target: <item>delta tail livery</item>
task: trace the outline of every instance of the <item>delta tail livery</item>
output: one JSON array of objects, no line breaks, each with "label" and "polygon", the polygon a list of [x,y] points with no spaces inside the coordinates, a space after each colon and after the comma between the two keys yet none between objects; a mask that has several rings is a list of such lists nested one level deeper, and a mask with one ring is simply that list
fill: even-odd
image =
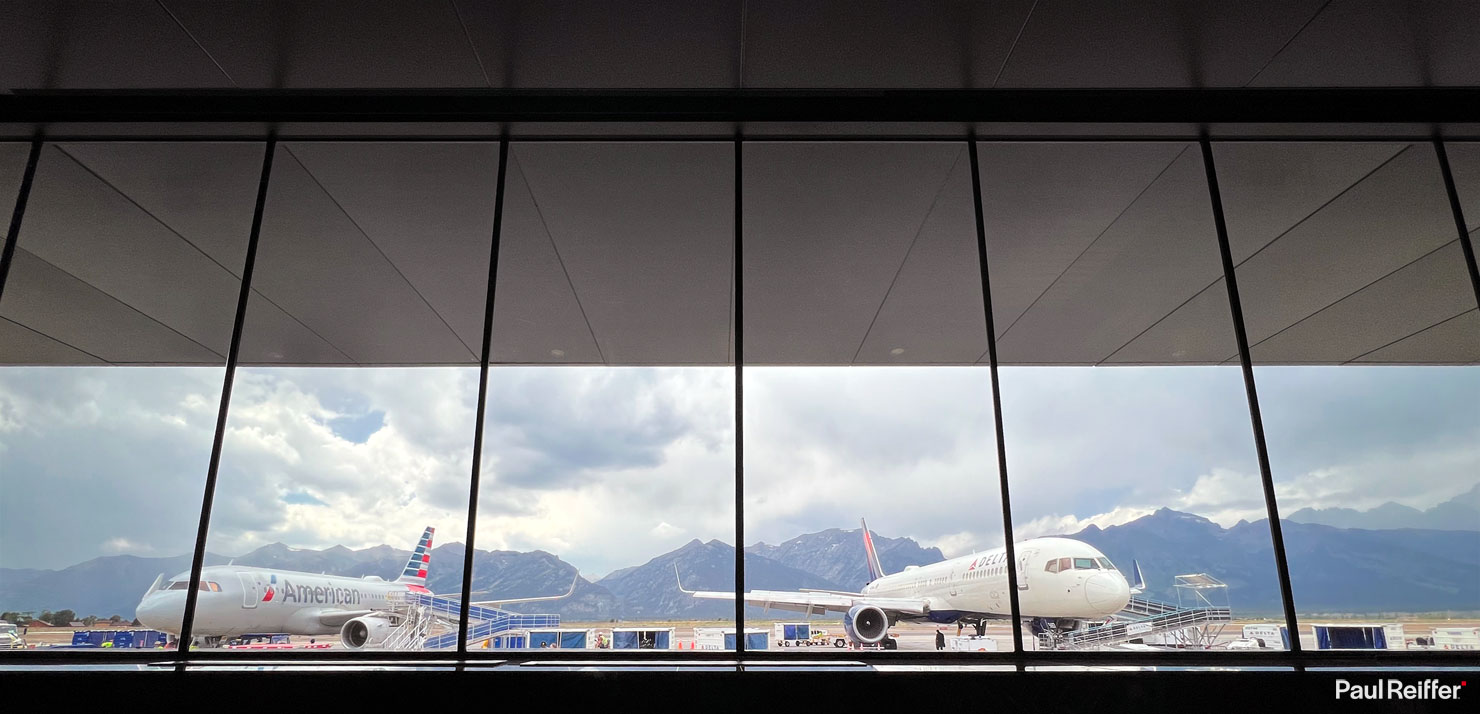
[{"label": "delta tail livery", "polygon": [[[789,591],[749,591],[743,595],[748,605],[813,614],[842,613],[845,632],[853,642],[876,645],[886,639],[890,627],[899,621],[966,622],[974,625],[978,634],[984,634],[986,620],[1010,618],[1008,565],[1005,547],[922,566],[910,566],[900,573],[886,574],[882,568],[865,521],[861,527],[871,581],[857,593],[819,590]],[[1070,538],[1046,537],[1015,543],[1020,612],[1024,618],[1033,618],[1035,632],[1051,627],[1061,630],[1075,629],[1085,622],[1102,622],[1126,607],[1132,594],[1142,590],[1139,568],[1133,566],[1137,583],[1131,585],[1101,552],[1088,544]],[[680,582],[679,589],[698,598],[734,600],[734,592],[684,591]]]},{"label": "delta tail livery", "polygon": [[[218,645],[222,637],[253,633],[282,633],[298,635],[328,635],[338,633],[343,644],[354,649],[382,643],[402,617],[393,608],[406,592],[432,594],[426,587],[434,527],[427,527],[398,579],[390,582],[373,575],[360,578],[231,565],[202,568],[193,631],[208,646]],[[137,618],[146,626],[175,634],[180,630],[190,574],[186,571],[165,582],[162,575],[157,577],[137,607]],[[568,593],[556,596],[507,599],[474,603],[492,607],[516,603],[560,599],[574,593],[575,581]]]}]

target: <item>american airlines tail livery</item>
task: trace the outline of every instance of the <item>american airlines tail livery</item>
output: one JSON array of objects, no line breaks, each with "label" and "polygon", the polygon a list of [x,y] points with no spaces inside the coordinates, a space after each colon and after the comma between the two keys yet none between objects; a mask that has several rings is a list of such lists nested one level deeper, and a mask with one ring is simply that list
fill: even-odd
[{"label": "american airlines tail livery", "polygon": [[[434,527],[427,527],[398,579],[390,582],[373,575],[358,578],[232,565],[202,568],[193,632],[208,646],[218,646],[222,637],[252,633],[282,633],[298,635],[326,635],[338,633],[343,644],[349,648],[373,647],[384,641],[401,617],[393,610],[398,593],[431,593],[426,587]],[[155,580],[137,607],[137,618],[145,626],[177,634],[181,626],[190,574],[187,570],[165,582],[162,574]],[[490,606],[564,598],[574,592],[576,581],[565,595],[477,602],[473,604]]]},{"label": "american airlines tail livery", "polygon": [[[743,594],[748,605],[813,614],[842,613],[845,632],[853,642],[877,645],[887,637],[889,628],[900,621],[965,622],[974,625],[978,634],[984,634],[987,619],[1011,619],[1005,547],[922,566],[908,566],[902,573],[886,574],[880,564],[866,522],[861,523],[870,581],[857,593],[818,590],[788,591],[750,591]],[[1136,566],[1136,583],[1132,586],[1101,552],[1080,540],[1048,536],[1015,543],[1020,612],[1023,617],[1032,618],[1035,632],[1051,627],[1064,631],[1076,629],[1084,622],[1102,622],[1124,608],[1143,586]],[[680,582],[679,589],[698,598],[735,599],[735,592],[684,591]]]}]

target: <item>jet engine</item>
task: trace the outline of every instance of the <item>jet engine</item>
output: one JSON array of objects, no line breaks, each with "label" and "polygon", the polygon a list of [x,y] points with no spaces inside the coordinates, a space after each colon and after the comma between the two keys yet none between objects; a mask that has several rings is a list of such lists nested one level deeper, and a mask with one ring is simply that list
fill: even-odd
[{"label": "jet engine", "polygon": [[383,643],[390,635],[393,626],[386,618],[370,616],[362,616],[347,621],[342,627],[340,633],[341,642],[345,648],[358,649],[377,646]]},{"label": "jet engine", "polygon": [[882,609],[871,605],[855,605],[845,615],[843,619],[843,625],[848,638],[853,641],[865,644],[875,644],[881,642],[886,637],[889,624],[888,618]]}]

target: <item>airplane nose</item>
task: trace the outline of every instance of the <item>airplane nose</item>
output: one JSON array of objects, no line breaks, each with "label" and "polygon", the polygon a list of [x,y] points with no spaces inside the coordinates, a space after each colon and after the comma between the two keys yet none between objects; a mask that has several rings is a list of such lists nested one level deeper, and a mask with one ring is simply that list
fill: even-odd
[{"label": "airplane nose", "polygon": [[1106,573],[1100,573],[1092,576],[1084,584],[1084,588],[1088,602],[1092,608],[1107,614],[1118,611],[1128,604],[1130,595],[1128,586],[1122,577]]},{"label": "airplane nose", "polygon": [[143,626],[158,630],[177,633],[180,629],[183,618],[184,600],[181,593],[173,592],[156,592],[145,597],[136,608],[136,617]]}]

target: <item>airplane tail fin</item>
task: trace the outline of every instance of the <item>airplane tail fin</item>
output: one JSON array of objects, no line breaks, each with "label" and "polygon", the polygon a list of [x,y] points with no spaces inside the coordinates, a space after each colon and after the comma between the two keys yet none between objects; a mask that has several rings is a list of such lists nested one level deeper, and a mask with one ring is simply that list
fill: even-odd
[{"label": "airplane tail fin", "polygon": [[1133,559],[1132,564],[1133,580],[1130,584],[1130,590],[1132,594],[1139,594],[1145,591],[1145,584],[1144,577],[1137,561]]},{"label": "airplane tail fin", "polygon": [[425,586],[426,582],[433,536],[435,529],[429,525],[422,535],[415,549],[409,559],[401,575],[395,582]]},{"label": "airplane tail fin", "polygon": [[867,564],[869,571],[869,582],[882,578],[885,574],[879,560],[865,519],[861,519],[862,535],[866,554]]}]

